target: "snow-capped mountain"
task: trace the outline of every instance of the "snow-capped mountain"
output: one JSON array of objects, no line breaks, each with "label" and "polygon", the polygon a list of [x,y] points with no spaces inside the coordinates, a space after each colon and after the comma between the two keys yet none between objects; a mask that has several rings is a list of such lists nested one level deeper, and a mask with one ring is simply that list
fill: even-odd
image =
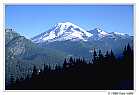
[{"label": "snow-capped mountain", "polygon": [[109,33],[102,30],[98,28],[96,28],[94,29],[89,31],[87,31],[93,35],[89,38],[95,40],[99,40],[103,38],[108,38],[119,39],[120,38],[125,39],[131,37],[127,34],[115,32],[111,32]]},{"label": "snow-capped mountain", "polygon": [[102,30],[98,28],[96,28],[87,32],[90,32],[92,35],[90,38],[94,40],[98,40],[104,37],[106,37],[110,35],[109,33],[105,32]]},{"label": "snow-capped mountain", "polygon": [[59,23],[57,24],[53,27],[47,31],[39,35],[34,37],[33,39],[32,37],[32,41],[36,43],[49,42],[58,41],[62,41],[69,40],[73,41],[77,40],[75,41],[80,40],[87,41],[88,38],[92,36],[92,34],[83,29],[76,25],[71,23],[72,22],[62,22],[64,23]]},{"label": "snow-capped mountain", "polygon": [[33,42],[38,44],[38,46],[45,48],[51,49],[58,50],[61,52],[65,52],[67,54],[72,55],[78,57],[78,56],[82,56],[86,58],[89,58],[90,54],[90,52],[89,52],[92,48],[101,49],[104,54],[107,50],[113,50],[115,54],[119,55],[120,51],[121,53],[125,45],[128,45],[126,44],[130,43],[132,47],[133,39],[133,37],[126,34],[119,33],[115,32],[107,32],[102,30],[98,28],[92,29],[94,30],[87,31],[76,25],[70,22],[61,22],[63,23],[58,23],[53,27],[47,31],[36,36],[31,39]]},{"label": "snow-capped mountain", "polygon": [[75,41],[82,41],[95,40],[99,40],[103,38],[110,38],[119,39],[119,37],[122,38],[128,38],[129,36],[129,35],[121,33],[115,32],[113,32],[109,33],[102,30],[98,28],[92,29],[94,30],[87,31],[76,25],[70,22],[61,22],[63,23],[58,23],[53,27],[47,31],[36,36],[31,39],[33,42],[38,43],[48,42],[61,41],[68,41],[66,40]]}]

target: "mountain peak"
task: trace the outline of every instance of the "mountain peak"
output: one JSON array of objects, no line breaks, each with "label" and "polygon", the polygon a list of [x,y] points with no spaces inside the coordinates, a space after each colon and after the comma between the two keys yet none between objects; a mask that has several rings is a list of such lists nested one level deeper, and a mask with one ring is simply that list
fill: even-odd
[{"label": "mountain peak", "polygon": [[[64,29],[64,30],[69,29],[67,30],[73,29],[77,30],[78,31],[86,32],[87,31],[78,26],[72,23],[67,21],[68,22],[61,22],[56,24],[55,27],[61,28],[61,30]],[[67,32],[69,31],[65,31]]]},{"label": "mountain peak", "polygon": [[92,35],[92,34],[83,29],[76,25],[70,22],[62,22],[58,23],[53,27],[46,32],[42,33],[42,34],[37,36],[33,38],[32,37],[33,42],[39,43],[46,42],[61,41],[69,40],[74,41],[81,40],[86,41],[88,37],[91,37]]},{"label": "mountain peak", "polygon": [[99,28],[95,28],[95,29],[88,31],[94,35],[92,36],[97,36],[98,35],[103,37],[108,35],[110,34],[104,31]]},{"label": "mountain peak", "polygon": [[97,28],[93,29],[99,32],[103,31],[99,28]]},{"label": "mountain peak", "polygon": [[68,22],[60,22],[54,25],[56,26],[54,27],[59,26],[67,27],[70,26],[78,26],[72,23],[67,21]]},{"label": "mountain peak", "polygon": [[64,22],[56,23],[59,25],[65,24],[66,25],[73,25],[73,23],[66,21],[68,22]]}]

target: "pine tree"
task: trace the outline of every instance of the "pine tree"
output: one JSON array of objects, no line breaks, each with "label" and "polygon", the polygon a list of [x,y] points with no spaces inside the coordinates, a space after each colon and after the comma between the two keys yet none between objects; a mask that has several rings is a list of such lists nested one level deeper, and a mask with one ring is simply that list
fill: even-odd
[{"label": "pine tree", "polygon": [[110,56],[110,62],[111,64],[115,64],[116,62],[116,58],[112,50],[111,49]]},{"label": "pine tree", "polygon": [[72,57],[70,57],[69,62],[71,64],[75,63],[74,62]]},{"label": "pine tree", "polygon": [[35,65],[33,68],[32,79],[36,79],[37,77],[37,69]]},{"label": "pine tree", "polygon": [[94,47],[93,58],[93,64],[96,64],[97,60],[97,54],[95,49]]},{"label": "pine tree", "polygon": [[103,53],[102,55],[101,50],[99,50],[98,59],[98,64],[103,64],[104,58]]},{"label": "pine tree", "polygon": [[126,48],[125,48],[123,52],[124,58],[124,63],[127,64],[132,64],[133,62],[133,51],[130,46],[129,43]]},{"label": "pine tree", "polygon": [[45,65],[44,63],[44,73],[46,74],[48,71],[48,65]]},{"label": "pine tree", "polygon": [[68,63],[66,59],[66,57],[63,64],[63,69],[66,70]]},{"label": "pine tree", "polygon": [[83,64],[87,64],[86,60],[85,59],[84,57],[82,61]]},{"label": "pine tree", "polygon": [[130,54],[132,53],[132,50],[128,42],[127,49],[127,53]]},{"label": "pine tree", "polygon": [[125,45],[123,52],[123,56],[126,56],[127,52],[126,46]]},{"label": "pine tree", "polygon": [[110,56],[108,50],[105,55],[105,59],[104,60],[105,64],[110,64]]}]

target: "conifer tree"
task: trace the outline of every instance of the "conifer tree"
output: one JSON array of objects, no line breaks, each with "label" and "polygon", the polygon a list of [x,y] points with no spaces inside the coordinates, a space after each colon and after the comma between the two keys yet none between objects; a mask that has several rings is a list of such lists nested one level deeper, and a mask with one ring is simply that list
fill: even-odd
[{"label": "conifer tree", "polygon": [[32,79],[36,79],[37,75],[37,69],[35,65],[33,68]]},{"label": "conifer tree", "polygon": [[115,64],[116,62],[116,58],[112,50],[111,49],[110,56],[110,62],[111,64]]},{"label": "conifer tree", "polygon": [[101,50],[99,50],[98,59],[98,64],[103,64],[104,58],[103,53],[102,55]]},{"label": "conifer tree", "polygon": [[97,54],[95,49],[94,47],[93,58],[93,64],[96,64],[97,58]]},{"label": "conifer tree", "polygon": [[106,64],[110,64],[110,56],[108,50],[105,55],[105,61],[104,59],[105,63]]}]

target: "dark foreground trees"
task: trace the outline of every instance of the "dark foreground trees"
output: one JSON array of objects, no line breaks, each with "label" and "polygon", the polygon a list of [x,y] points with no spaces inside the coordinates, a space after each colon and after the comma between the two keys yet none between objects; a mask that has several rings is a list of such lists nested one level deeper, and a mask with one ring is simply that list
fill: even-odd
[{"label": "dark foreground trees", "polygon": [[56,65],[54,69],[47,65],[44,65],[44,69],[43,70],[39,70],[34,66],[32,75],[31,76],[27,76],[25,79],[21,78],[22,79],[16,79],[16,81],[13,81],[13,76],[12,78],[11,85],[6,87],[6,89],[34,90],[36,89],[39,90],[119,90],[132,90],[134,86],[133,66],[133,51],[129,45],[127,45],[124,50],[123,52],[123,56],[120,58],[116,58],[112,50],[104,55],[101,52],[101,50],[99,50],[98,55],[95,50],[94,48],[93,58],[91,62],[87,62],[84,58],[74,58],[70,57],[69,59],[65,59],[63,65],[63,66]]}]

